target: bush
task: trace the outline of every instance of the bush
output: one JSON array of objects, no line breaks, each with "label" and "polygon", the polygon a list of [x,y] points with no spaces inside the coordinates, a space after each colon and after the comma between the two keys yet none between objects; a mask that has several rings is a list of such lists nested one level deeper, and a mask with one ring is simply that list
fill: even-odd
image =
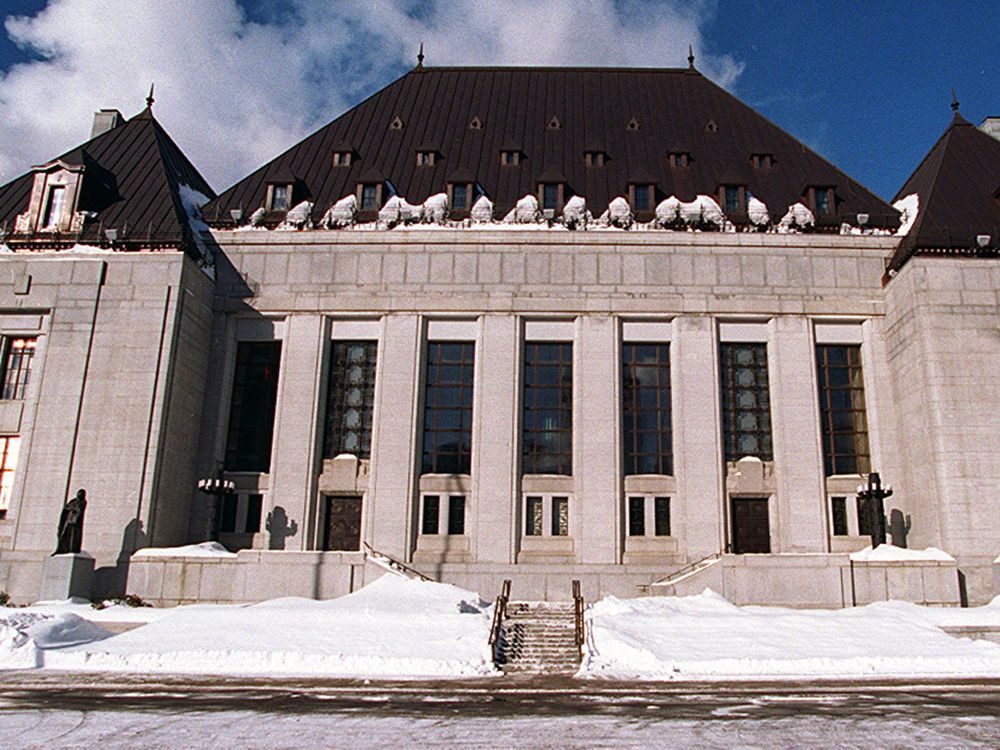
[{"label": "bush", "polygon": [[115,597],[92,603],[91,607],[97,610],[102,610],[114,605],[120,605],[133,608],[146,607],[152,607],[153,605],[146,602],[137,595],[127,594],[122,597]]}]

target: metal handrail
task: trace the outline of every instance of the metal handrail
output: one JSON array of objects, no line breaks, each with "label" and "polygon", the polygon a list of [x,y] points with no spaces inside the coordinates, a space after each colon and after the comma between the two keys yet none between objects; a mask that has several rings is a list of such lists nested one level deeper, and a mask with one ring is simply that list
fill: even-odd
[{"label": "metal handrail", "polygon": [[503,582],[500,594],[496,600],[488,643],[489,645],[493,646],[498,642],[505,616],[511,588],[511,580],[506,578]]},{"label": "metal handrail", "polygon": [[585,619],[584,615],[585,609],[585,603],[581,589],[581,584],[579,580],[574,579],[572,582],[572,588],[574,603],[575,625],[575,639],[578,650],[582,658],[582,647],[586,640]]},{"label": "metal handrail", "polygon": [[406,573],[413,575],[424,581],[433,582],[434,579],[407,565],[385,553],[375,549],[366,542],[362,542],[368,556],[378,556],[384,558],[388,563],[389,567],[399,572]]},{"label": "metal handrail", "polygon": [[671,573],[659,581],[655,581],[652,585],[660,584],[666,581],[678,578],[686,574],[695,570],[700,566],[707,562],[721,558],[725,554],[729,554],[732,545],[726,544],[721,551],[712,553],[681,568]]}]

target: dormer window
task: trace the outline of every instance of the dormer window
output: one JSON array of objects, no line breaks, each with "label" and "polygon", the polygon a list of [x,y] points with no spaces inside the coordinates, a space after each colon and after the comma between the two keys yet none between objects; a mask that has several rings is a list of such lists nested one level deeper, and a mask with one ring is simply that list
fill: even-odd
[{"label": "dormer window", "polygon": [[456,211],[464,211],[469,209],[470,197],[472,186],[468,184],[451,184],[450,188],[451,194],[449,203],[451,208]]},{"label": "dormer window", "polygon": [[436,158],[436,152],[433,150],[418,150],[416,156],[416,166],[434,166]]},{"label": "dormer window", "polygon": [[281,183],[268,185],[267,207],[269,211],[277,212],[286,211],[290,208],[290,204],[292,191],[292,185]]},{"label": "dormer window", "polygon": [[363,184],[360,188],[361,193],[360,210],[378,210],[380,206],[380,186],[376,184]]},{"label": "dormer window", "polygon": [[835,212],[835,208],[834,189],[829,186],[816,186],[809,188],[808,195],[810,203],[814,213],[817,217],[824,216],[832,216]]},{"label": "dormer window", "polygon": [[604,166],[607,159],[606,152],[599,150],[590,150],[585,152],[584,158],[586,166],[591,167],[597,167]]},{"label": "dormer window", "polygon": [[750,158],[752,166],[756,169],[761,170],[772,169],[774,161],[771,153],[753,153]]},{"label": "dormer window", "polygon": [[333,158],[332,162],[334,167],[347,167],[351,165],[352,161],[352,151],[335,151],[333,154]]},{"label": "dormer window", "polygon": [[564,204],[564,183],[543,183],[539,185],[540,199],[540,204],[543,211],[551,211],[558,213],[562,208]]},{"label": "dormer window", "polygon": [[690,160],[690,156],[689,152],[679,151],[675,151],[668,154],[668,162],[671,167],[681,168],[689,166]]},{"label": "dormer window", "polygon": [[51,185],[48,190],[48,194],[45,205],[43,219],[40,228],[48,230],[56,230],[61,219],[65,212],[67,190],[65,185]]},{"label": "dormer window", "polygon": [[746,213],[746,188],[742,185],[722,185],[719,190],[719,201],[723,208],[726,215],[730,216],[744,214]]},{"label": "dormer window", "polygon": [[654,209],[655,185],[648,183],[635,183],[630,185],[630,201],[633,212],[642,212],[651,211]]},{"label": "dormer window", "polygon": [[521,152],[516,149],[505,149],[500,151],[500,164],[503,166],[515,166],[521,164]]}]

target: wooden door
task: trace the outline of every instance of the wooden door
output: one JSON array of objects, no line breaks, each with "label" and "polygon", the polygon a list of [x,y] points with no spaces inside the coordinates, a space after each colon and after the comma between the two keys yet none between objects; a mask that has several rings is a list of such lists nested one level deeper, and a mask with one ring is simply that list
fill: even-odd
[{"label": "wooden door", "polygon": [[360,551],[361,535],[361,521],[362,499],[357,496],[326,496],[326,522],[324,540],[324,549],[328,551]]},{"label": "wooden door", "polygon": [[770,553],[770,544],[768,502],[767,498],[735,498],[731,500],[732,551],[737,554],[758,553]]}]

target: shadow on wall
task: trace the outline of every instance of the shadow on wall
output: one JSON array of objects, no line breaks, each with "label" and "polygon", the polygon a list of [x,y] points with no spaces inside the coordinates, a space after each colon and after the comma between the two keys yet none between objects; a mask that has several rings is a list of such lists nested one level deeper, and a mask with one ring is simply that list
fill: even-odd
[{"label": "shadow on wall", "polygon": [[137,550],[148,546],[148,538],[143,526],[143,521],[135,517],[126,526],[123,531],[120,549],[115,565],[102,567],[95,570],[93,589],[91,598],[96,600],[125,595],[131,555]]},{"label": "shadow on wall", "polygon": [[905,516],[900,509],[892,509],[889,522],[889,532],[891,536],[893,545],[899,547],[903,548],[907,547],[907,538],[912,526],[912,520],[910,515]]},{"label": "shadow on wall", "polygon": [[280,506],[275,506],[272,511],[268,513],[265,524],[265,528],[268,533],[268,550],[285,550],[287,538],[295,536],[298,530],[298,523],[294,520],[289,521],[286,510]]}]

